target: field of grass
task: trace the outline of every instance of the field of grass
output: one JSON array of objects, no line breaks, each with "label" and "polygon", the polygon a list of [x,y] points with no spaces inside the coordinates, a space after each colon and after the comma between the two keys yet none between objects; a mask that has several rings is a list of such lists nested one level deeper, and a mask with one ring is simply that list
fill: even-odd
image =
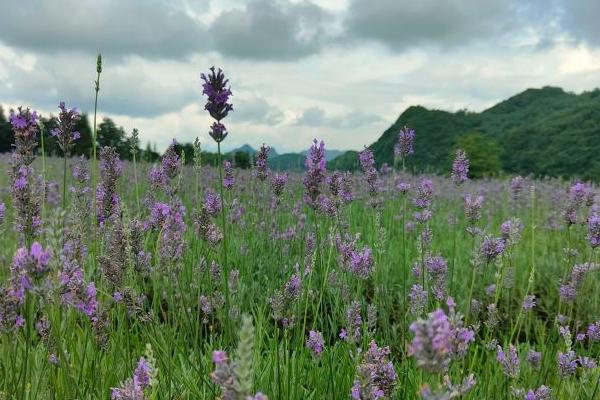
[{"label": "field of grass", "polygon": [[[381,173],[370,170],[350,176],[289,173],[286,179],[259,166],[249,170],[232,170],[234,185],[225,189],[221,211],[219,170],[182,166],[178,155],[167,152],[161,165],[119,163],[102,149],[99,173],[81,174],[81,166],[94,167],[89,161],[67,160],[66,196],[63,200],[63,159],[35,159],[23,189],[17,173],[2,174],[0,199],[5,205],[0,246],[0,399],[262,399],[334,399],[357,398],[496,399],[598,399],[600,372],[596,366],[600,350],[600,286],[598,282],[597,222],[592,186],[557,181],[511,180],[468,181],[458,186],[450,178],[412,176],[396,171]],[[14,229],[22,216],[35,211],[36,196],[42,195],[39,229]],[[479,216],[475,204],[465,213],[465,195],[484,196]],[[10,156],[2,158],[2,171],[12,171]],[[89,190],[94,182],[101,190]]]}]

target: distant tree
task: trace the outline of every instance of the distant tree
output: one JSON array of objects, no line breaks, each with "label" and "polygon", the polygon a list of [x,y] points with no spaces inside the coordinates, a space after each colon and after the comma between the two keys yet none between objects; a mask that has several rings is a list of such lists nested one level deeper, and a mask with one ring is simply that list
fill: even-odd
[{"label": "distant tree", "polygon": [[82,114],[81,117],[76,126],[76,130],[80,133],[80,137],[75,143],[73,150],[73,155],[83,155],[89,158],[92,154],[93,134],[88,118],[87,114]]},{"label": "distant tree", "polygon": [[14,139],[13,135],[7,115],[5,117],[4,111],[0,105],[0,153],[9,152],[12,150],[12,144],[14,143]]},{"label": "distant tree", "polygon": [[130,153],[129,146],[126,140],[126,135],[124,130],[122,127],[118,126],[109,118],[104,118],[98,128],[97,135],[98,145],[102,147],[106,146],[115,147],[121,159],[130,159]]},{"label": "distant tree", "polygon": [[481,132],[475,131],[459,137],[458,138],[451,156],[453,158],[455,154],[455,150],[459,148],[465,151],[470,162],[470,171],[469,175],[473,178],[479,178],[497,175],[501,170],[501,156],[502,150],[495,139]]},{"label": "distant tree", "polygon": [[247,152],[241,151],[236,151],[233,156],[233,162],[234,164],[237,168],[246,169],[250,168],[250,156]]}]

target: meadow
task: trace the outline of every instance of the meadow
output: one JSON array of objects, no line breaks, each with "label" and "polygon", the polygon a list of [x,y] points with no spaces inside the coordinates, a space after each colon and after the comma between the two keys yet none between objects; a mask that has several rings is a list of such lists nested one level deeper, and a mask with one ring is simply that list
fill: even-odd
[{"label": "meadow", "polygon": [[[359,153],[361,173],[327,171],[323,143],[316,140],[311,144],[304,173],[273,172],[267,167],[268,147],[264,144],[251,169],[243,170],[225,161],[220,169],[201,165],[200,154],[188,165],[171,145],[157,164],[121,161],[111,147],[97,148],[97,158],[38,157],[37,116],[24,107],[10,115],[15,135],[15,151],[1,158],[0,199],[0,399],[456,399],[600,399],[600,284],[597,279],[600,238],[600,212],[596,187],[586,182],[514,177],[474,180],[468,179],[468,154],[459,151],[446,177],[408,174],[417,133],[405,127],[399,132],[394,165],[378,168],[369,149]],[[207,109],[216,121],[210,133],[219,146],[227,134],[222,121],[229,113],[226,80],[214,73],[205,79]],[[66,155],[77,134],[71,130],[78,113],[62,105],[56,134]],[[131,139],[136,152],[137,132]]]}]

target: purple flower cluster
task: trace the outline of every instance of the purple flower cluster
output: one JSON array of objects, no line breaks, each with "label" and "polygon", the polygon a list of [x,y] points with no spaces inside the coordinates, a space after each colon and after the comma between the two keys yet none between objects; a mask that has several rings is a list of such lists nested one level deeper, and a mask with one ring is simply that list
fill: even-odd
[{"label": "purple flower cluster", "polygon": [[117,192],[117,180],[122,175],[123,169],[122,163],[115,148],[113,147],[103,147],[100,151],[100,175],[101,179],[96,189],[96,201],[97,217],[98,223],[102,225],[111,218],[118,216],[120,209],[120,198]]},{"label": "purple flower cluster", "polygon": [[43,184],[39,178],[35,176],[33,168],[27,165],[18,165],[19,159],[14,157],[10,160],[13,163],[10,175],[12,183],[11,187],[11,191],[14,214],[14,228],[18,235],[19,244],[24,245],[27,241],[36,237],[40,232],[42,224],[41,214],[43,197]]},{"label": "purple flower cluster", "polygon": [[359,159],[362,170],[366,178],[366,181],[369,193],[371,199],[370,202],[373,207],[376,207],[380,205],[382,201],[382,199],[378,197],[380,190],[381,183],[379,179],[377,171],[375,167],[375,162],[374,158],[373,153],[370,149],[366,148],[359,153]]},{"label": "purple flower cluster", "polygon": [[215,72],[215,67],[211,67],[210,72],[206,75],[201,73],[201,78],[204,82],[203,85],[203,95],[207,95],[207,101],[205,105],[205,110],[216,120],[213,124],[209,133],[212,138],[218,143],[222,142],[228,134],[225,126],[220,121],[227,116],[229,112],[233,110],[233,106],[228,101],[232,93],[229,87],[227,87],[229,80],[225,78],[223,71],[219,69]]},{"label": "purple flower cluster", "polygon": [[580,182],[578,182],[570,187],[568,195],[568,202],[564,212],[565,221],[569,225],[580,223],[579,212],[583,205],[591,205],[593,202],[594,194],[591,188]]},{"label": "purple flower cluster", "polygon": [[[443,372],[447,370],[452,358],[463,357],[467,350],[469,345],[474,339],[474,332],[462,326],[462,316],[455,314],[452,306],[449,318],[442,309],[438,309],[428,315],[427,319],[419,319],[410,325],[411,332],[415,335],[409,347],[409,355],[415,357],[418,366],[430,372]],[[448,302],[453,305],[453,301]]]},{"label": "purple flower cluster", "polygon": [[394,147],[394,154],[404,159],[410,155],[414,153],[413,146],[415,135],[414,130],[409,128],[405,126],[405,127],[400,130],[398,137],[398,141]]},{"label": "purple flower cluster", "polygon": [[310,330],[308,338],[306,342],[306,346],[311,352],[314,357],[320,357],[323,351],[324,347],[324,342],[322,334],[318,331]]},{"label": "purple flower cluster", "polygon": [[269,171],[268,166],[268,154],[271,148],[263,143],[257,155],[256,164],[256,171],[255,169],[256,176],[260,181],[264,181],[267,179]]},{"label": "purple flower cluster", "polygon": [[469,166],[469,161],[466,154],[463,150],[459,149],[456,152],[455,158],[453,162],[451,177],[453,181],[456,185],[460,185],[468,180]]},{"label": "purple flower cluster", "polygon": [[77,140],[82,136],[75,128],[81,117],[79,111],[75,108],[67,109],[65,102],[60,102],[59,107],[60,110],[58,118],[58,126],[51,131],[52,136],[56,138],[60,148],[65,156],[69,154],[73,145],[73,141]]},{"label": "purple flower cluster", "polygon": [[368,246],[364,246],[361,250],[357,249],[358,236],[354,237],[346,236],[345,241],[339,234],[336,239],[336,245],[340,255],[340,263],[342,268],[350,272],[361,279],[368,279],[374,268],[374,261],[372,251]]},{"label": "purple flower cluster", "polygon": [[425,178],[422,178],[419,183],[416,189],[416,194],[413,200],[413,204],[418,208],[423,209],[427,209],[431,206],[434,190],[433,182],[429,179]]},{"label": "purple flower cluster", "polygon": [[506,244],[503,238],[496,238],[485,236],[480,246],[480,252],[484,259],[489,263],[495,260],[498,256],[502,255],[505,249]]},{"label": "purple flower cluster", "polygon": [[295,308],[301,293],[301,281],[299,273],[295,272],[284,285],[283,289],[275,291],[274,295],[268,300],[271,307],[273,319],[285,328],[289,328],[293,326],[295,322]]},{"label": "purple flower cluster", "polygon": [[559,290],[560,295],[563,301],[570,302],[574,301],[576,298],[579,290],[585,278],[589,272],[599,269],[599,265],[592,263],[586,263],[582,264],[578,264],[574,266],[568,279],[568,281],[562,284]]},{"label": "purple flower cluster", "polygon": [[344,340],[351,343],[356,343],[360,341],[362,337],[362,327],[363,319],[361,313],[361,304],[355,300],[348,307],[346,311],[346,327],[341,330],[339,335],[340,339]]},{"label": "purple flower cluster", "polygon": [[86,282],[84,278],[84,274],[82,266],[87,254],[87,249],[81,242],[79,238],[75,237],[67,240],[62,247],[60,255],[61,269],[59,273],[59,291],[62,303],[73,307],[87,316],[95,324],[99,321],[98,314],[99,303],[97,299],[97,291],[94,282]]},{"label": "purple flower cluster", "polygon": [[484,200],[484,196],[480,195],[473,195],[467,194],[464,198],[464,210],[465,214],[468,224],[472,227],[478,222],[481,217],[481,210]]},{"label": "purple flower cluster", "polygon": [[111,399],[114,400],[143,400],[147,399],[144,392],[151,384],[152,368],[145,359],[141,357],[134,372],[133,377],[126,381],[121,388],[112,388]]},{"label": "purple flower cluster", "polygon": [[9,116],[9,120],[15,137],[15,148],[20,160],[19,164],[26,165],[30,165],[34,158],[33,152],[37,143],[38,124],[39,116],[36,111],[32,111],[28,108],[24,109],[22,107],[18,107],[17,112],[11,111]]},{"label": "purple flower cluster", "polygon": [[379,347],[376,342],[372,340],[366,353],[357,368],[356,375],[351,391],[351,397],[355,400],[374,400],[386,398],[390,398],[393,393],[396,384],[397,376],[393,363],[389,359],[390,351],[389,347]]},{"label": "purple flower cluster", "polygon": [[501,346],[497,346],[497,360],[502,368],[504,374],[513,379],[517,379],[520,373],[520,361],[518,353],[516,348],[511,344],[510,344],[507,355],[504,350]]},{"label": "purple flower cluster", "polygon": [[448,269],[446,260],[440,256],[430,256],[425,261],[425,267],[431,282],[430,288],[436,300],[441,301],[446,297],[446,277]]},{"label": "purple flower cluster", "polygon": [[325,179],[326,169],[325,146],[323,141],[319,142],[315,138],[308,152],[306,159],[306,171],[303,180],[305,191],[304,200],[311,208],[315,209],[319,206],[317,200],[321,192],[321,185]]},{"label": "purple flower cluster", "polygon": [[211,374],[211,380],[221,388],[222,396],[222,400],[268,400],[267,396],[259,392],[254,395],[243,396],[246,395],[240,391],[239,379],[237,375],[237,364],[230,360],[226,352],[218,350],[212,353],[212,360],[215,365],[215,369]]},{"label": "purple flower cluster", "polygon": [[588,219],[588,239],[592,248],[596,248],[600,246],[600,214],[594,212]]},{"label": "purple flower cluster", "polygon": [[227,190],[231,190],[234,186],[235,182],[232,163],[228,160],[226,160],[223,165],[224,172],[223,185]]},{"label": "purple flower cluster", "polygon": [[38,285],[40,284],[42,279],[49,273],[49,265],[51,254],[50,250],[45,250],[38,242],[34,242],[29,249],[23,247],[18,249],[12,261],[10,268],[11,275],[10,288],[11,295],[19,301],[19,303],[24,303],[26,292],[29,291],[41,289]]},{"label": "purple flower cluster", "polygon": [[194,225],[196,230],[201,238],[211,245],[216,246],[223,238],[223,234],[220,229],[211,219],[221,212],[221,201],[219,195],[208,189],[205,193],[203,201],[199,211],[195,217]]}]

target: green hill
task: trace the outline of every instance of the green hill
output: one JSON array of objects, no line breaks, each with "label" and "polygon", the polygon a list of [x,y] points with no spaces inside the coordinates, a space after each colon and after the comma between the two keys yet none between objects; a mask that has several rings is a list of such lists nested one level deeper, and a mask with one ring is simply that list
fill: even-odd
[{"label": "green hill", "polygon": [[[451,162],[451,155],[458,142],[477,131],[499,145],[502,170],[513,173],[558,176],[576,176],[586,179],[598,180],[600,176],[600,90],[575,94],[564,92],[561,88],[545,87],[540,89],[529,89],[502,102],[480,113],[461,111],[453,113],[439,110],[430,110],[420,106],[409,107],[383,135],[371,146],[378,164],[393,163],[393,149],[399,131],[405,124],[416,131],[415,154],[406,162],[410,169],[421,171],[447,172]],[[330,162],[329,166],[334,169],[357,169],[356,152],[348,152]]]}]

